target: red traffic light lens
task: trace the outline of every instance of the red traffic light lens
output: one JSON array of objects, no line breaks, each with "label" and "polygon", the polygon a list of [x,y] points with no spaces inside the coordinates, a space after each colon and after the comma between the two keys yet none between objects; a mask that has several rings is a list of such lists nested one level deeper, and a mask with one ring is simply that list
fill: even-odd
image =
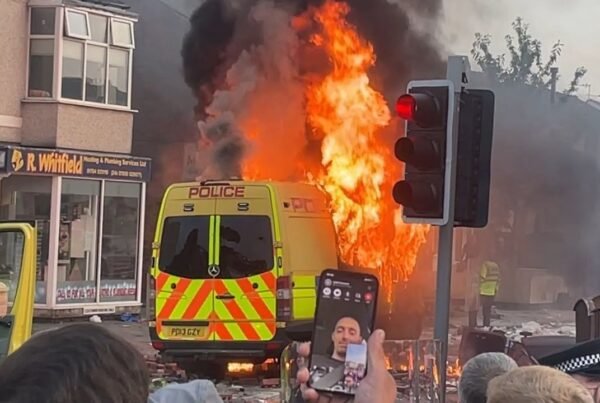
[{"label": "red traffic light lens", "polygon": [[399,116],[403,119],[411,121],[414,120],[416,109],[416,100],[412,95],[406,94],[401,96],[397,99],[396,106],[396,110]]},{"label": "red traffic light lens", "polygon": [[400,181],[395,184],[392,191],[393,197],[396,202],[401,205],[405,207],[411,207],[413,202],[413,190],[411,184],[407,181]]}]

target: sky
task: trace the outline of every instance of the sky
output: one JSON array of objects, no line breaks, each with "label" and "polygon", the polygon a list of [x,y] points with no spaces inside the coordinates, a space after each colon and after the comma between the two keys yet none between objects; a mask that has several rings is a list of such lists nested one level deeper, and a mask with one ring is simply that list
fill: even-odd
[{"label": "sky", "polygon": [[[568,86],[575,70],[579,66],[585,66],[588,72],[580,83],[591,85],[591,93],[598,100],[600,96],[600,0],[444,0],[444,15],[439,34],[440,41],[447,47],[448,51],[454,54],[470,54],[475,32],[488,33],[492,36],[492,49],[495,54],[506,51],[504,36],[513,32],[511,23],[520,15],[530,27],[531,34],[542,42],[544,55],[548,55],[552,45],[559,39],[565,46],[558,64],[561,79],[558,86],[559,90]],[[577,94],[587,100],[588,88],[582,87]]]},{"label": "sky", "polygon": [[[415,22],[426,29],[436,28],[440,43],[451,54],[464,54],[469,56],[476,32],[492,34],[492,48],[495,53],[506,52],[504,36],[513,32],[511,23],[520,15],[530,26],[530,32],[543,43],[544,55],[548,55],[552,45],[559,39],[564,45],[562,55],[559,61],[559,90],[567,87],[577,67],[584,66],[589,70],[581,84],[591,84],[591,95],[596,95],[596,99],[600,99],[600,0],[444,0],[444,14],[440,22],[432,24]],[[184,16],[190,15],[203,0],[160,0]],[[580,97],[587,99],[588,88],[582,87],[579,91]],[[405,0],[388,0],[401,4]]]}]

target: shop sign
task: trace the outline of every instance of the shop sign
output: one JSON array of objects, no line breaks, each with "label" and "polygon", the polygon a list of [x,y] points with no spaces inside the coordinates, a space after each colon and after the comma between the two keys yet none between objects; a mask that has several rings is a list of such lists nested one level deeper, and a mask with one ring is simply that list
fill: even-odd
[{"label": "shop sign", "polygon": [[101,296],[100,301],[135,301],[137,294],[137,283],[133,280],[102,280],[101,285]]},{"label": "shop sign", "polygon": [[[59,282],[57,289],[57,303],[66,304],[96,302],[96,292],[97,290],[95,281],[70,281],[66,282]],[[137,294],[137,283],[133,280],[102,280],[100,290],[100,302],[117,301],[135,301]]]},{"label": "shop sign", "polygon": [[56,297],[57,303],[80,303],[95,302],[96,294],[96,285],[94,281],[69,281],[67,282],[58,282]]},{"label": "shop sign", "polygon": [[147,158],[125,156],[105,155],[53,149],[41,149],[9,146],[7,150],[8,154],[5,169],[7,173],[39,175],[59,175],[92,178],[126,180],[142,181],[146,182],[150,180],[151,170],[151,160]]}]

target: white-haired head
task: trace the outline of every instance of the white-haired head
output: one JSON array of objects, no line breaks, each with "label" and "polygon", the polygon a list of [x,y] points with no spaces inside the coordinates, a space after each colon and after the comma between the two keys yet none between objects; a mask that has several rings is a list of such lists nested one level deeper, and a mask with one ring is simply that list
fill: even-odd
[{"label": "white-haired head", "polygon": [[460,403],[486,403],[487,397],[487,389],[489,381],[498,376],[506,373],[518,367],[517,363],[510,357],[504,353],[492,352],[478,355],[472,358],[464,365],[458,387],[459,397]]}]

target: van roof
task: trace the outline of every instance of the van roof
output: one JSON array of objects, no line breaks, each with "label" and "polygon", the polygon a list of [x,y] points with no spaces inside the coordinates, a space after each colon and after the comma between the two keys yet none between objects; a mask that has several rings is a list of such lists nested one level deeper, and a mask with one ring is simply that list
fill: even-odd
[{"label": "van roof", "polygon": [[174,183],[170,186],[181,186],[185,187],[190,186],[215,186],[222,185],[226,186],[235,185],[241,186],[252,185],[263,185],[284,186],[315,186],[304,182],[282,181],[272,181],[266,180],[256,181],[252,181],[237,179],[230,179],[228,180],[213,180],[199,181],[191,182],[193,181],[185,182]]}]

